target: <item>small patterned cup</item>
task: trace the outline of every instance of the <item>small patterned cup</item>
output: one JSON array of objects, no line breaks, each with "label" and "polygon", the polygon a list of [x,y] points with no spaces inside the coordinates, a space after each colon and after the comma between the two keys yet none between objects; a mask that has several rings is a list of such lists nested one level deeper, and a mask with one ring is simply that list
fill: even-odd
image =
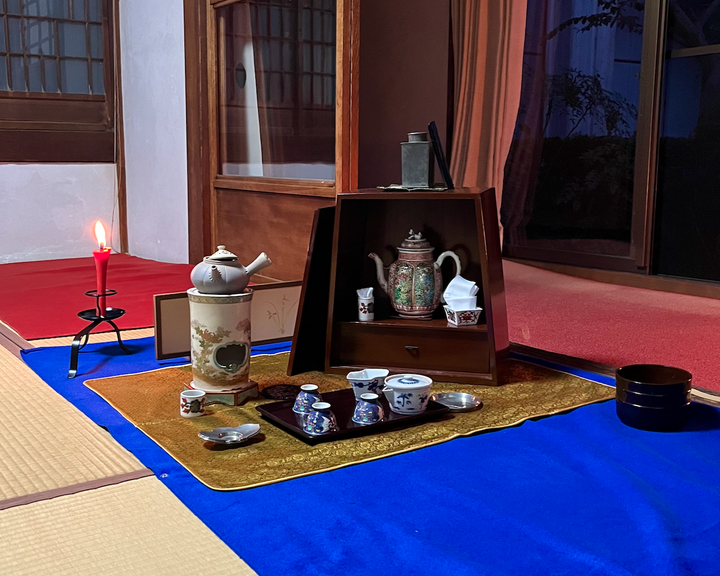
[{"label": "small patterned cup", "polygon": [[358,424],[363,425],[373,424],[382,420],[384,416],[384,412],[382,407],[378,401],[378,395],[373,393],[363,393],[356,405],[352,419],[352,421]]},{"label": "small patterned cup", "polygon": [[180,415],[186,418],[196,417],[205,415],[205,399],[206,393],[198,390],[184,390],[180,396]]},{"label": "small patterned cup", "polygon": [[326,402],[317,402],[312,405],[311,410],[313,410],[304,417],[304,431],[309,434],[314,435],[322,435],[330,432],[334,432],[339,430],[336,418],[330,409],[331,405]]},{"label": "small patterned cup", "polygon": [[374,321],[374,296],[369,298],[358,298],[358,318],[360,322]]},{"label": "small patterned cup", "polygon": [[306,414],[310,412],[313,404],[322,400],[320,393],[318,391],[318,386],[313,384],[305,384],[300,387],[301,391],[297,396],[292,410],[296,413],[301,414]]}]

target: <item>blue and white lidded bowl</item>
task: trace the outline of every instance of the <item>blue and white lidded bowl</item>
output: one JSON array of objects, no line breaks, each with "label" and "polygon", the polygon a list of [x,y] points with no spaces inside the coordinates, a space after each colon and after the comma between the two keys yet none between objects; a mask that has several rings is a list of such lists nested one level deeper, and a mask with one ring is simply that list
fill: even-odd
[{"label": "blue and white lidded bowl", "polygon": [[399,374],[386,377],[383,392],[389,404],[391,410],[396,413],[403,414],[417,414],[425,411],[430,395],[433,380],[426,376],[413,374]]},{"label": "blue and white lidded bowl", "polygon": [[297,396],[292,410],[296,413],[301,414],[305,414],[311,412],[311,408],[314,403],[322,401],[321,395],[318,391],[318,386],[313,384],[305,384],[300,387],[301,391]]}]

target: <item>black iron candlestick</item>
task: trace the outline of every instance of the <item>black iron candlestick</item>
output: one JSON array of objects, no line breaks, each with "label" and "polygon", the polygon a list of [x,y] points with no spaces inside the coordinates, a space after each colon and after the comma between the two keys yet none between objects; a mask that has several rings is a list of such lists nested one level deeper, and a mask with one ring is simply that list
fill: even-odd
[{"label": "black iron candlestick", "polygon": [[100,308],[99,302],[101,297],[109,297],[118,293],[114,290],[107,290],[103,293],[98,293],[96,290],[86,291],[85,295],[96,299],[96,308],[84,310],[78,313],[78,317],[91,323],[74,336],[71,351],[70,369],[68,374],[68,378],[74,378],[77,373],[78,358],[79,352],[87,345],[91,331],[105,321],[112,326],[117,336],[118,343],[125,353],[130,354],[131,352],[122,341],[120,331],[116,324],[112,322],[125,314],[125,310],[117,308],[108,308],[103,312]]}]

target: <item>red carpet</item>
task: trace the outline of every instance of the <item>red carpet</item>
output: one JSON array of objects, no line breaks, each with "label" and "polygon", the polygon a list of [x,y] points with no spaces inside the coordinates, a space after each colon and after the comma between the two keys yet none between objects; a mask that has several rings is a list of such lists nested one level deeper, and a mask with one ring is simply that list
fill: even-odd
[{"label": "red carpet", "polygon": [[[77,317],[77,312],[94,307],[95,300],[84,295],[86,291],[95,289],[95,270],[93,257],[83,258],[4,264],[0,266],[0,319],[14,329],[25,339],[45,338],[74,335],[88,324]],[[189,277],[193,266],[188,264],[174,264],[162,263],[121,254],[112,254],[109,261],[107,288],[117,290],[118,294],[107,299],[107,307],[125,308],[127,314],[115,322],[121,329],[129,329],[149,327],[154,326],[153,309],[153,295],[183,291],[192,287]],[[111,329],[108,324],[102,324],[96,331]]]},{"label": "red carpet", "polygon": [[506,261],[504,265],[510,337],[511,341],[545,350],[617,366],[638,363],[654,363],[674,365],[689,370],[694,376],[693,385],[720,392],[720,300],[711,299],[608,284],[572,277]]}]

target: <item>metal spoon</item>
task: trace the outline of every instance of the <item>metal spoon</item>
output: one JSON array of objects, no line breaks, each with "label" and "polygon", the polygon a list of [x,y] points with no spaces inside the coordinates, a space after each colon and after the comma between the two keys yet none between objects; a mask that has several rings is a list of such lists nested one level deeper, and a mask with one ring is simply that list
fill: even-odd
[{"label": "metal spoon", "polygon": [[197,434],[203,440],[219,444],[236,444],[241,443],[256,435],[260,430],[260,424],[244,424],[237,427],[223,427],[217,428],[211,431],[202,431]]}]

